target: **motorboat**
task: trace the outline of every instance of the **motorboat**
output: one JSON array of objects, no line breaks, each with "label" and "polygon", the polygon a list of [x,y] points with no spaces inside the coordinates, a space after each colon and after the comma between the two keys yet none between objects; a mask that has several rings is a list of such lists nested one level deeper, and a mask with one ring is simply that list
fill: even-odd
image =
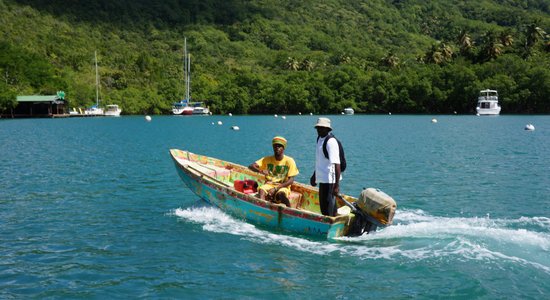
[{"label": "motorboat", "polygon": [[199,197],[223,211],[237,218],[275,230],[286,232],[331,239],[344,236],[358,236],[392,224],[393,219],[397,205],[394,199],[378,189],[372,188],[363,189],[358,198],[340,194],[337,198],[338,215],[334,216],[321,215],[319,201],[318,188],[296,182],[291,185],[290,206],[275,203],[259,198],[257,186],[265,181],[265,175],[253,171],[241,165],[222,160],[177,149],[171,149],[170,153],[179,176],[186,186]]},{"label": "motorboat", "polygon": [[205,105],[201,102],[196,102],[193,106],[193,115],[209,115],[210,113],[209,109],[206,107],[203,106]]},{"label": "motorboat", "polygon": [[344,109],[344,114],[347,115],[354,115],[354,109],[349,107]]},{"label": "motorboat", "polygon": [[500,115],[501,108],[498,102],[498,92],[495,90],[486,89],[480,91],[478,98],[476,109],[477,115]]},{"label": "motorboat", "polygon": [[114,104],[110,104],[112,105],[106,105],[106,109],[104,113],[105,116],[120,116],[122,109],[120,109],[118,105]]}]

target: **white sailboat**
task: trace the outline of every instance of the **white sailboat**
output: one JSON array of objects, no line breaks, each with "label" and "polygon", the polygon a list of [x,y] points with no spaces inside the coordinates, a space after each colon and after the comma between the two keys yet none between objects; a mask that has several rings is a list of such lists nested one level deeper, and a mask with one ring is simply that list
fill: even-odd
[{"label": "white sailboat", "polygon": [[97,56],[97,51],[95,51],[94,54],[95,63],[96,83],[96,104],[90,107],[85,110],[85,115],[89,115],[94,116],[99,115],[103,115],[104,113],[103,109],[99,107],[99,77],[98,73]]},{"label": "white sailboat", "polygon": [[190,81],[191,83],[190,55],[187,51],[186,39],[184,39],[184,56],[183,60],[184,64],[183,66],[184,72],[185,92],[184,99],[178,102],[175,102],[172,107],[172,111],[174,115],[206,115],[210,113],[209,109],[204,107],[204,104],[201,102],[191,102]]}]

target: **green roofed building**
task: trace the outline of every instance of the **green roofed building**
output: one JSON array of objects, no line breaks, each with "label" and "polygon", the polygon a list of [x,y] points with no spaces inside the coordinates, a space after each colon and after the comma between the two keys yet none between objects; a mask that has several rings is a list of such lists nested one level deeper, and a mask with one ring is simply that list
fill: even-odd
[{"label": "green roofed building", "polygon": [[16,117],[64,117],[68,116],[65,105],[64,93],[59,91],[57,95],[39,96],[41,95],[23,96],[17,96],[17,106],[11,110],[11,114],[7,116]]}]

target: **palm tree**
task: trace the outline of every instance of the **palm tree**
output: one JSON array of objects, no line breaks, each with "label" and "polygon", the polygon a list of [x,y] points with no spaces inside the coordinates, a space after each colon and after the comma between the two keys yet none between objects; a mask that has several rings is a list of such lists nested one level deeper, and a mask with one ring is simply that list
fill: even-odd
[{"label": "palm tree", "polygon": [[382,63],[387,66],[391,68],[397,68],[399,65],[399,58],[394,54],[390,51],[383,59],[382,57]]},{"label": "palm tree", "polygon": [[538,39],[543,39],[546,34],[546,32],[541,28],[537,26],[533,23],[527,27],[526,34],[526,48],[530,48],[534,45],[540,40]]},{"label": "palm tree", "polygon": [[466,31],[462,31],[460,35],[459,36],[459,41],[460,49],[463,54],[467,54],[470,53],[474,46],[470,36]]},{"label": "palm tree", "polygon": [[286,69],[294,71],[296,71],[298,70],[300,66],[298,61],[294,58],[292,57],[288,57],[285,63],[285,65]]},{"label": "palm tree", "polygon": [[495,40],[493,40],[488,43],[484,49],[484,54],[486,59],[491,60],[489,59],[494,59],[501,55],[502,53],[503,44],[500,43]]},{"label": "palm tree", "polygon": [[503,46],[508,47],[508,46],[512,46],[514,41],[512,35],[506,32],[502,32],[499,37],[500,41],[501,42]]},{"label": "palm tree", "polygon": [[502,43],[501,44],[499,39],[493,31],[489,31],[483,36],[484,42],[484,46],[482,51],[480,54],[484,60],[489,60],[494,59],[501,55],[502,54],[504,45]]},{"label": "palm tree", "polygon": [[438,46],[434,44],[430,50],[430,51],[427,52],[425,57],[425,61],[431,63],[438,64],[438,65],[444,62],[445,59]]},{"label": "palm tree", "polygon": [[314,69],[315,65],[315,63],[308,59],[304,59],[302,62],[300,67],[302,70],[311,71]]},{"label": "palm tree", "polygon": [[444,43],[441,43],[439,47],[442,54],[446,61],[451,61],[453,56],[454,52],[451,46]]}]

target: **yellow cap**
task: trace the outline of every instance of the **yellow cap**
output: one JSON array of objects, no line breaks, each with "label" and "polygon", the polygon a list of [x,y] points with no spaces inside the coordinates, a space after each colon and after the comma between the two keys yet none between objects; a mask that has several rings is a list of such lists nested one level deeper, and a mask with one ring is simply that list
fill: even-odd
[{"label": "yellow cap", "polygon": [[287,140],[283,137],[279,136],[277,136],[273,138],[272,143],[273,145],[277,144],[281,145],[286,149],[287,144]]}]

